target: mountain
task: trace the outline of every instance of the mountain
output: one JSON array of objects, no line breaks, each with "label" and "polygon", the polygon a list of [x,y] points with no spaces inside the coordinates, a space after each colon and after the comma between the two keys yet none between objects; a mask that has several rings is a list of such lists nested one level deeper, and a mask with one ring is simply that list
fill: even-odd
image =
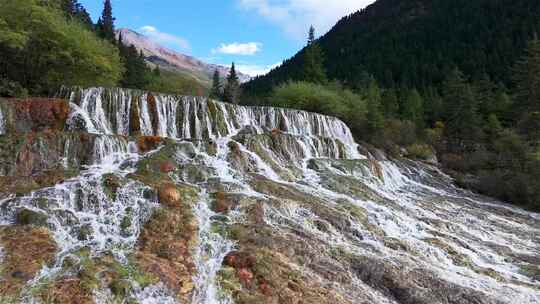
[{"label": "mountain", "polygon": [[[117,36],[121,35],[123,42],[127,45],[133,45],[145,55],[147,61],[164,69],[171,71],[189,75],[203,83],[209,85],[211,84],[211,78],[216,68],[224,78],[228,75],[230,68],[218,65],[206,63],[193,57],[175,51],[161,45],[153,41],[149,38],[132,30],[126,28],[117,30]],[[251,77],[247,75],[239,73],[239,77],[242,82],[250,81]]]},{"label": "mountain", "polygon": [[2,303],[182,303],[202,304],[233,303],[379,304],[418,303],[464,304],[535,304],[540,302],[539,260],[540,240],[540,216],[458,188],[451,179],[429,164],[391,157],[367,145],[356,144],[347,126],[337,118],[295,110],[263,107],[243,107],[195,97],[165,95],[125,89],[75,88],[57,94],[70,99],[0,99],[0,254],[0,299]]},{"label": "mountain", "polygon": [[[337,79],[354,88],[362,79],[365,71],[371,74],[385,87],[403,86],[421,88],[439,85],[450,70],[457,66],[469,77],[477,78],[485,73],[495,81],[510,84],[509,69],[522,54],[527,42],[536,33],[540,32],[540,2],[524,0],[379,0],[366,8],[342,19],[326,34],[318,40],[325,54],[325,66],[330,79]],[[303,50],[278,68],[244,85],[244,90],[250,95],[263,95],[270,91],[273,86],[291,79],[301,79],[303,60]]]}]

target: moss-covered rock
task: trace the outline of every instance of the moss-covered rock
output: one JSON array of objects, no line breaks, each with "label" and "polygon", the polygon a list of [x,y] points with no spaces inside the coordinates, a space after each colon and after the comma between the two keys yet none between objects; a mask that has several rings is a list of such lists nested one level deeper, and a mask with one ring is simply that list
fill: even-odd
[{"label": "moss-covered rock", "polygon": [[16,220],[19,225],[45,226],[47,226],[48,216],[44,213],[31,210],[27,209],[21,209],[16,215]]},{"label": "moss-covered rock", "polygon": [[0,265],[0,298],[7,297],[13,297],[17,298],[20,292],[27,282],[33,279],[37,273],[41,270],[44,265],[52,266],[57,251],[57,247],[50,233],[47,229],[28,226],[9,226],[0,228],[0,245],[3,249],[4,253],[3,261]]}]

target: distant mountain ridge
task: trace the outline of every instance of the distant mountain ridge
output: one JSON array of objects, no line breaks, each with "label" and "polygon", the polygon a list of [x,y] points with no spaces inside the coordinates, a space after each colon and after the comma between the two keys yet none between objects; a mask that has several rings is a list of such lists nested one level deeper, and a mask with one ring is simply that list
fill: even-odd
[{"label": "distant mountain ridge", "polygon": [[[130,29],[125,28],[117,30],[117,37],[121,34],[124,44],[134,46],[143,53],[147,61],[164,69],[189,75],[203,83],[208,84],[211,82],[211,78],[216,68],[220,73],[223,78],[229,73],[230,68],[223,66],[214,64],[210,64],[191,56],[183,54],[161,45],[153,41],[148,37]],[[241,82],[249,81],[251,77],[244,74],[238,73]]]}]

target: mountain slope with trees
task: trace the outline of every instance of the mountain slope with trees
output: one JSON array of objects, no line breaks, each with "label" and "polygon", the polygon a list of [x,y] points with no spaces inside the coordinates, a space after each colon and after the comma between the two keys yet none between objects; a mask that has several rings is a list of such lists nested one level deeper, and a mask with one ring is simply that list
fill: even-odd
[{"label": "mountain slope with trees", "polygon": [[[452,1],[438,0],[379,0],[370,6],[341,20],[325,35],[318,40],[326,58],[325,65],[329,79],[337,79],[352,87],[360,87],[363,72],[369,72],[383,87],[397,87],[402,86],[422,88],[441,84],[448,73],[456,67],[463,71],[465,75],[476,78],[486,74],[496,82],[510,83],[509,73],[510,68],[517,59],[535,31],[540,33],[540,2],[525,0],[456,0]],[[243,86],[249,95],[267,95],[273,87],[289,80],[301,80],[305,49],[279,67]]]},{"label": "mountain slope with trees", "polygon": [[356,138],[382,148],[396,157],[404,156],[439,162],[445,170],[453,176],[459,185],[514,203],[540,210],[540,98],[540,43],[537,37],[540,23],[540,1],[477,0],[472,1],[410,0],[404,1],[380,0],[364,10],[343,19],[327,34],[316,41],[311,28],[306,47],[280,67],[263,76],[243,85],[243,103],[280,106],[301,109],[338,116],[350,126]]}]

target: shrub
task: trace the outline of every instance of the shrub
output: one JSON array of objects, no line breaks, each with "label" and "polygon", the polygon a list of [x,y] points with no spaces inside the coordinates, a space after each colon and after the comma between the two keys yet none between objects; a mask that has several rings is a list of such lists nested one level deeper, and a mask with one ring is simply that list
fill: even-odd
[{"label": "shrub", "polygon": [[429,160],[433,158],[434,156],[434,152],[431,146],[430,146],[426,144],[421,144],[417,143],[407,147],[407,152],[408,152],[407,156],[413,158],[424,160]]},{"label": "shrub", "polygon": [[6,73],[5,77],[13,82],[17,82],[34,94],[42,94],[51,92],[61,85],[75,85],[88,86],[92,85],[109,86],[115,85],[120,78],[123,71],[123,67],[116,47],[110,43],[100,39],[85,26],[73,19],[68,20],[61,11],[43,1],[33,0],[2,0],[0,4],[0,69]]}]

